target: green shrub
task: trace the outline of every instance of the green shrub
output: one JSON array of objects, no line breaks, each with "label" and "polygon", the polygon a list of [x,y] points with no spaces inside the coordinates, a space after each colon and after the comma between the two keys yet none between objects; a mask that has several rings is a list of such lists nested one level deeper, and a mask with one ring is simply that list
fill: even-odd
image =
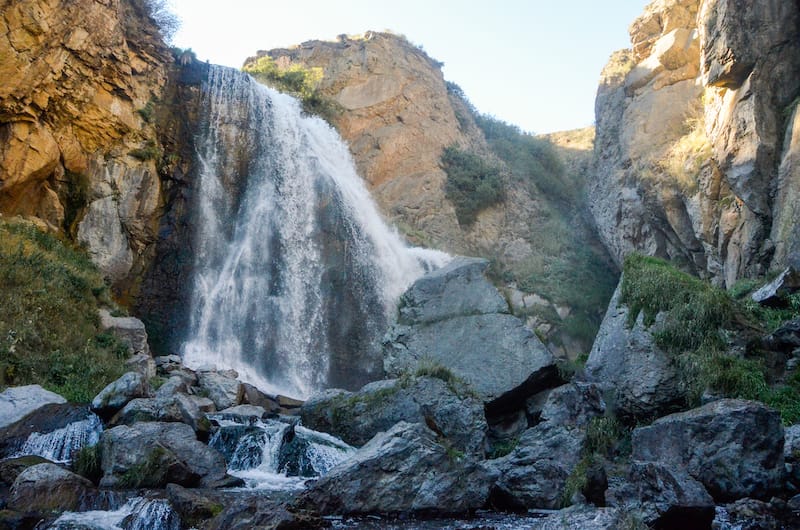
[{"label": "green shrub", "polygon": [[98,483],[103,474],[101,467],[102,457],[101,446],[99,444],[91,446],[86,446],[77,452],[73,460],[72,466],[74,471],[78,474],[91,480],[95,483]]},{"label": "green shrub", "polygon": [[[763,307],[745,296],[758,286],[758,282],[740,282],[727,292],[682,272],[660,259],[631,254],[625,261],[621,295],[621,302],[629,306],[629,325],[633,325],[641,312],[645,326],[652,325],[660,312],[662,320],[652,334],[656,344],[674,357],[679,368],[688,405],[697,405],[704,391],[710,390],[726,397],[759,400],[777,409],[786,425],[800,420],[800,374],[794,373],[785,385],[770,387],[766,366],[758,351],[759,338],[786,320],[798,316],[790,300],[786,301],[788,308],[774,309]],[[734,340],[747,346],[745,358],[728,353],[730,342]],[[739,302],[731,296],[746,297]]]},{"label": "green shrub", "polygon": [[156,160],[160,160],[162,153],[160,146],[154,141],[148,140],[143,147],[131,150],[128,154],[133,157],[141,161]]},{"label": "green shrub", "polygon": [[108,290],[100,274],[84,253],[72,248],[52,235],[44,233],[27,223],[0,221],[0,388],[10,385],[40,384],[74,402],[88,402],[107,384],[122,374],[122,359],[127,355],[127,349],[111,336],[99,333],[98,306],[111,304]]},{"label": "green shrub", "polygon": [[493,444],[487,456],[488,459],[495,459],[500,458],[509,454],[517,447],[520,438],[513,438],[509,440],[504,440]]},{"label": "green shrub", "polygon": [[465,151],[454,145],[444,149],[440,159],[447,176],[445,191],[446,198],[453,204],[459,224],[463,226],[471,225],[476,219],[479,212],[501,202],[505,199],[505,186],[499,166],[489,163],[477,154]]},{"label": "green shrub", "polygon": [[170,453],[164,448],[160,446],[153,447],[144,460],[128,468],[122,475],[119,480],[119,485],[123,488],[136,489],[134,488],[157,487],[162,486],[165,473],[166,475],[168,461],[170,458]]}]

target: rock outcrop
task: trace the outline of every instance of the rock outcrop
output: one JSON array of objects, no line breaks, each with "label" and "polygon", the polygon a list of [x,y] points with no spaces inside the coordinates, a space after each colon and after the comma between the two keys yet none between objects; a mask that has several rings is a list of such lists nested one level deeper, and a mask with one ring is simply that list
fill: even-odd
[{"label": "rock outcrop", "polygon": [[790,203],[796,188],[796,148],[793,134],[795,119],[792,106],[800,91],[800,9],[795,3],[774,1],[743,7],[732,1],[662,0],[651,3],[630,28],[633,51],[617,52],[603,72],[596,102],[597,134],[594,169],[596,177],[589,193],[591,209],[605,244],[618,263],[632,250],[679,261],[696,273],[728,286],[741,277],[762,274],[769,268],[785,267],[797,243],[796,207]]},{"label": "rock outcrop", "polygon": [[0,194],[0,214],[33,217],[52,229],[74,235],[87,249],[106,276],[119,286],[142,261],[147,247],[154,243],[162,198],[156,164],[160,157],[155,129],[148,121],[167,78],[167,65],[173,61],[150,14],[149,4],[138,0],[80,1],[67,4],[42,0],[5,1],[0,4],[0,79]]},{"label": "rock outcrop", "polygon": [[456,258],[446,266],[423,277],[413,284],[401,298],[398,324],[388,333],[384,348],[385,370],[391,376],[398,376],[431,362],[441,364],[471,385],[482,398],[489,402],[522,385],[533,372],[553,363],[553,356],[536,336],[515,316],[508,314],[508,304],[483,275],[489,261],[472,258]]}]

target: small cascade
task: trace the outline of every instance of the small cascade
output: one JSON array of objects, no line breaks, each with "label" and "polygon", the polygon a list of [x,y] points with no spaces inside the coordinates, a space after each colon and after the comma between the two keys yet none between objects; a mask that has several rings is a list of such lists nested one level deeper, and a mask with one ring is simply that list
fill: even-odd
[{"label": "small cascade", "polygon": [[180,530],[181,526],[180,517],[172,508],[168,501],[163,499],[149,499],[141,497],[136,497],[126,502],[120,509],[104,511],[68,512],[61,515],[49,528],[53,530],[71,530],[88,528],[110,530]]},{"label": "small cascade", "polygon": [[181,353],[190,368],[206,364],[235,369],[244,380],[268,392],[305,398],[315,391],[329,386],[357,388],[383,373],[379,342],[393,314],[397,298],[420,274],[444,264],[450,256],[437,251],[408,248],[395,231],[386,226],[354,166],[347,147],[335,131],[321,119],[304,115],[297,100],[261,85],[242,72],[212,65],[203,88],[203,115],[196,139],[198,175],[193,224],[196,230],[192,247],[195,257],[189,328]]},{"label": "small cascade", "polygon": [[347,458],[355,449],[336,438],[327,434],[273,420],[257,421],[245,424],[232,420],[215,418],[212,414],[210,418],[221,426],[208,443],[225,456],[230,474],[243,479],[249,488],[280,490],[302,489],[306,479],[323,475],[340,462]]},{"label": "small cascade", "polygon": [[31,433],[15,456],[36,455],[58,463],[69,463],[74,453],[84,447],[97,444],[103,429],[102,422],[98,416],[91,414],[87,419],[71,423],[64,427],[45,434]]}]

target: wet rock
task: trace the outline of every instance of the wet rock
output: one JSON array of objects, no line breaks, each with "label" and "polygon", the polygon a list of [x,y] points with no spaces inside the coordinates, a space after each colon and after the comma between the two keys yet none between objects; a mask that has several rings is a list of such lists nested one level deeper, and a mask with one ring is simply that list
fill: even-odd
[{"label": "wet rock", "polygon": [[48,460],[39,456],[24,456],[20,457],[0,460],[0,486],[5,485],[10,488],[18,476],[26,469],[35,465],[46,463],[53,463]]},{"label": "wet rock", "polygon": [[0,427],[4,427],[16,422],[35,410],[47,404],[56,403],[54,404],[66,403],[66,399],[56,393],[45,390],[39,385],[26,385],[28,386],[12,387],[8,388],[0,394]]},{"label": "wet rock", "polygon": [[616,410],[619,415],[642,419],[656,417],[677,410],[685,401],[679,386],[678,369],[669,355],[654,344],[652,330],[645,328],[641,314],[632,328],[627,325],[629,310],[627,306],[620,304],[621,289],[619,285],[610,302],[586,364],[585,371],[587,380],[613,385],[616,396]]},{"label": "wet rock", "polygon": [[255,422],[253,421],[264,419],[267,414],[263,407],[251,405],[239,405],[219,411],[215,414],[215,417],[236,421],[245,424]]},{"label": "wet rock", "polygon": [[240,494],[234,498],[226,499],[225,510],[212,520],[205,523],[204,529],[213,530],[249,530],[255,528],[270,530],[313,530],[331,527],[331,523],[324,519],[307,511],[294,508],[279,500],[265,499],[261,496],[244,496]]},{"label": "wet rock", "polygon": [[543,520],[540,530],[562,530],[566,529],[575,530],[617,530],[621,528],[636,528],[636,526],[626,524],[636,521],[630,516],[615,508],[597,508],[586,506],[580,506],[561,510],[550,515]]},{"label": "wet rock", "polygon": [[316,477],[326,474],[333,467],[353,453],[355,449],[332,436],[299,426],[291,426],[284,433],[278,457],[278,469],[289,476]]},{"label": "wet rock", "polygon": [[430,377],[415,377],[403,379],[385,380],[371,383],[354,393],[338,390],[328,390],[311,397],[301,408],[301,418],[304,425],[315,430],[329,433],[352,445],[362,446],[380,432],[388,430],[400,421],[432,424],[455,447],[470,454],[483,453],[487,428],[481,400],[469,394],[467,389],[455,382],[449,384],[441,379]]},{"label": "wet rock", "polygon": [[784,433],[779,414],[761,403],[741,400],[722,399],[689,411],[670,415],[656,420],[652,425],[635,429],[632,436],[633,459],[645,462],[659,462],[670,468],[683,470],[700,482],[717,501],[733,500],[744,497],[766,498],[783,487],[784,475]]},{"label": "wet rock", "polygon": [[390,513],[399,514],[466,513],[481,507],[486,503],[495,474],[475,461],[446,447],[444,441],[437,440],[436,434],[423,425],[401,422],[388,431],[377,435],[366,445],[315,483],[298,498],[297,505],[322,514],[345,514]]},{"label": "wet rock", "polygon": [[204,413],[190,397],[184,394],[175,394],[168,397],[146,398],[139,398],[131,400],[123,409],[112,418],[110,425],[130,425],[140,422],[180,422],[191,426],[200,438],[206,439],[211,426]]},{"label": "wet rock", "polygon": [[791,512],[783,501],[777,499],[767,502],[749,498],[745,498],[723,506],[718,509],[717,519],[714,527],[735,528],[745,530],[782,530],[790,528],[797,528],[800,518]]},{"label": "wet rock", "polygon": [[220,514],[225,507],[218,499],[213,496],[213,492],[209,492],[202,490],[188,489],[176,484],[167,484],[166,489],[166,494],[172,507],[179,514],[181,521],[185,527],[196,527]]},{"label": "wet rock", "polygon": [[625,511],[637,511],[645,524],[657,528],[709,528],[715,516],[715,506],[712,498],[702,485],[680,469],[671,469],[664,465],[651,462],[633,462],[626,477],[616,480],[607,491],[606,500],[609,506],[613,506]]},{"label": "wet rock", "polygon": [[99,485],[104,488],[164,487],[169,482],[189,487],[201,486],[214,487],[227,479],[225,460],[219,452],[197,440],[193,429],[182,423],[145,422],[126,426],[118,426],[104,432],[101,438],[103,477]]},{"label": "wet rock", "polygon": [[224,374],[212,371],[200,371],[198,374],[198,382],[201,390],[207,393],[207,397],[211,399],[219,411],[240,404],[243,396],[243,390],[240,382],[236,380],[236,376],[230,377]]},{"label": "wet rock", "polygon": [[128,372],[115,381],[106,386],[93,400],[91,404],[91,408],[95,413],[104,418],[109,418],[124,407],[131,399],[149,397],[149,384],[142,374],[137,372]]},{"label": "wet rock", "polygon": [[45,435],[65,428],[73,423],[89,420],[93,415],[85,405],[65,404],[49,404],[37,409],[20,420],[0,430],[0,458],[6,458],[13,455],[22,449],[26,441],[33,434]]},{"label": "wet rock", "polygon": [[89,480],[52,463],[41,463],[27,468],[18,475],[11,489],[11,494],[9,498],[9,508],[24,511],[46,512],[55,511],[76,511],[80,509],[82,502],[94,492],[94,486]]},{"label": "wet rock", "polygon": [[258,406],[263,408],[270,414],[277,414],[281,407],[277,399],[262,392],[252,385],[246,383],[242,383],[243,397],[243,403]]}]

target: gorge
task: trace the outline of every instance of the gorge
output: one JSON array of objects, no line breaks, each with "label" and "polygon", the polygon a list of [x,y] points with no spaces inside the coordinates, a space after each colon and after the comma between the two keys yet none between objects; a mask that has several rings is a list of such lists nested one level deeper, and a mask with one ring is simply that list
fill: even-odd
[{"label": "gorge", "polygon": [[776,0],[745,6],[732,0],[654,0],[630,28],[632,49],[614,53],[601,76],[596,105],[596,128],[535,136],[477,111],[458,86],[443,79],[440,63],[399,35],[381,31],[254,53],[239,70],[203,63],[190,50],[168,49],[156,16],[161,3],[144,0],[0,0],[0,528],[794,528],[800,519],[800,277],[796,261],[797,103],[800,92],[800,4]]}]

